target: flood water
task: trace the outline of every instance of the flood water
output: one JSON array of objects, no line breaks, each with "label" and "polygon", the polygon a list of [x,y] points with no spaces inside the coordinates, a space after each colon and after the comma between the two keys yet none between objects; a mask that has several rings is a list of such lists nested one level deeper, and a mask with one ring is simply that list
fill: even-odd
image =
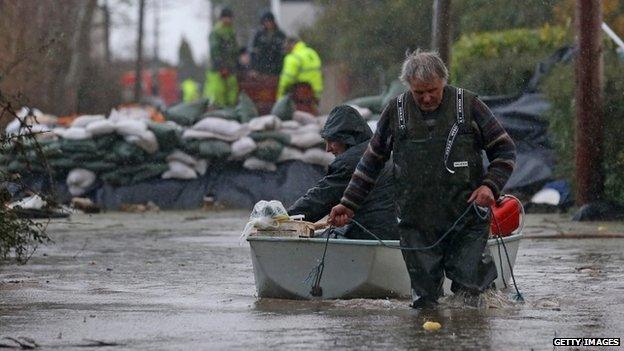
[{"label": "flood water", "polygon": [[[209,212],[194,211],[137,214],[115,213],[73,216],[71,220],[55,220],[48,226],[55,243],[40,248],[26,265],[6,264],[0,267],[0,344],[14,345],[6,337],[30,337],[44,349],[78,349],[101,342],[112,344],[103,349],[359,349],[488,349],[553,350],[552,337],[624,337],[624,239],[522,239],[515,268],[516,278],[526,302],[518,303],[511,300],[512,290],[489,297],[487,308],[465,308],[454,299],[446,299],[436,310],[421,312],[408,308],[408,300],[382,300],[294,301],[256,298],[249,246],[238,239],[249,213],[239,211]],[[421,325],[428,320],[442,323],[442,329],[436,332],[425,331]],[[327,270],[340,268],[325,266]]]}]

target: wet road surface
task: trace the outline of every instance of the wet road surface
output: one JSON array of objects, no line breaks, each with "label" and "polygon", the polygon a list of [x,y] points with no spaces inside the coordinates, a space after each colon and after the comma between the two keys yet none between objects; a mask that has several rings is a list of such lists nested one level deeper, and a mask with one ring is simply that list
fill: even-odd
[{"label": "wet road surface", "polygon": [[[552,337],[624,337],[624,239],[523,239],[516,263],[516,279],[527,302],[521,304],[510,301],[511,291],[489,298],[489,308],[478,309],[462,307],[451,297],[434,311],[420,312],[408,308],[409,301],[393,300],[289,301],[256,298],[248,244],[240,245],[239,236],[249,213],[242,211],[206,212],[194,211],[135,214],[117,213],[72,216],[71,220],[54,220],[48,230],[55,243],[40,248],[26,265],[6,264],[0,266],[0,338],[25,336],[33,339],[44,349],[81,349],[98,341],[115,344],[102,349],[160,350],[165,349],[485,349],[553,350]],[[440,322],[443,328],[436,332],[424,331],[421,325],[428,320]],[[526,232],[545,230],[530,222]],[[9,339],[2,339],[0,344],[15,345]]]}]

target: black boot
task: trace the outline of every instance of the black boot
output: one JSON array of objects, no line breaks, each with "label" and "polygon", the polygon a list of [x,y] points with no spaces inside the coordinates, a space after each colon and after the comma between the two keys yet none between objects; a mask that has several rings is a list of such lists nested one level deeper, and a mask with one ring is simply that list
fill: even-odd
[{"label": "black boot", "polygon": [[411,305],[409,306],[415,309],[430,309],[435,308],[438,304],[439,303],[435,300],[430,299],[426,298],[420,298],[418,299],[413,301]]}]

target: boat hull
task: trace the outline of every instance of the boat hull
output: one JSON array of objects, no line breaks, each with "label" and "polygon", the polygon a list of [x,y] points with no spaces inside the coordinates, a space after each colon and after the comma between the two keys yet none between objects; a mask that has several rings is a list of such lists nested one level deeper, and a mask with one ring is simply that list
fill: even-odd
[{"label": "boat hull", "polygon": [[[406,267],[400,250],[385,247],[375,240],[329,239],[324,270],[321,281],[322,299],[377,298],[404,298],[410,296],[410,282]],[[326,239],[320,238],[269,237],[261,236],[251,236],[247,239],[250,245],[257,295],[262,298],[307,299],[316,298],[311,295],[312,279],[305,280],[318,264],[323,254]],[[495,283],[497,288],[505,288],[509,281],[511,272],[504,250],[499,240],[489,239],[488,246],[498,270],[498,277]],[[512,268],[515,262],[521,234],[517,234],[503,239],[507,250]],[[446,279],[444,292],[449,293],[450,282]],[[388,245],[397,246],[399,241],[383,241]]]}]

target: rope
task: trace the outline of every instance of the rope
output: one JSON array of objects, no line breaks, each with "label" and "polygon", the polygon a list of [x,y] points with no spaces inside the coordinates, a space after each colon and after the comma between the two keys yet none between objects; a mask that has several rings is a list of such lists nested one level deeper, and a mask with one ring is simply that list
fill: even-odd
[{"label": "rope", "polygon": [[[439,245],[457,226],[462,219],[468,214],[471,209],[474,209],[477,215],[482,219],[487,219],[488,213],[486,209],[485,215],[480,214],[480,209],[474,202],[466,208],[466,209],[453,224],[436,242],[429,246],[423,247],[408,247],[389,245],[354,219],[351,219],[351,222],[358,226],[367,233],[373,237],[385,247],[393,249],[397,249],[411,251],[422,251],[431,249]],[[312,269],[304,281],[307,285],[312,279],[313,282],[310,293],[313,297],[318,297],[322,296],[322,290],[320,283],[324,269],[325,259],[331,232],[332,226],[331,226],[323,232],[327,234],[327,238],[325,242],[323,254],[319,264]]]},{"label": "rope", "polygon": [[371,232],[359,222],[351,218],[351,222],[358,226],[365,232],[375,238],[382,246],[393,249],[398,249],[408,251],[423,251],[432,249],[440,244],[457,226],[462,219],[464,219],[471,209],[474,209],[476,213],[481,219],[486,220],[488,215],[489,210],[485,210],[485,216],[480,213],[481,209],[473,202],[472,204],[468,206],[464,212],[460,215],[449,229],[435,242],[431,245],[423,247],[407,247],[399,245],[398,246],[392,245],[387,244],[375,234]]}]

